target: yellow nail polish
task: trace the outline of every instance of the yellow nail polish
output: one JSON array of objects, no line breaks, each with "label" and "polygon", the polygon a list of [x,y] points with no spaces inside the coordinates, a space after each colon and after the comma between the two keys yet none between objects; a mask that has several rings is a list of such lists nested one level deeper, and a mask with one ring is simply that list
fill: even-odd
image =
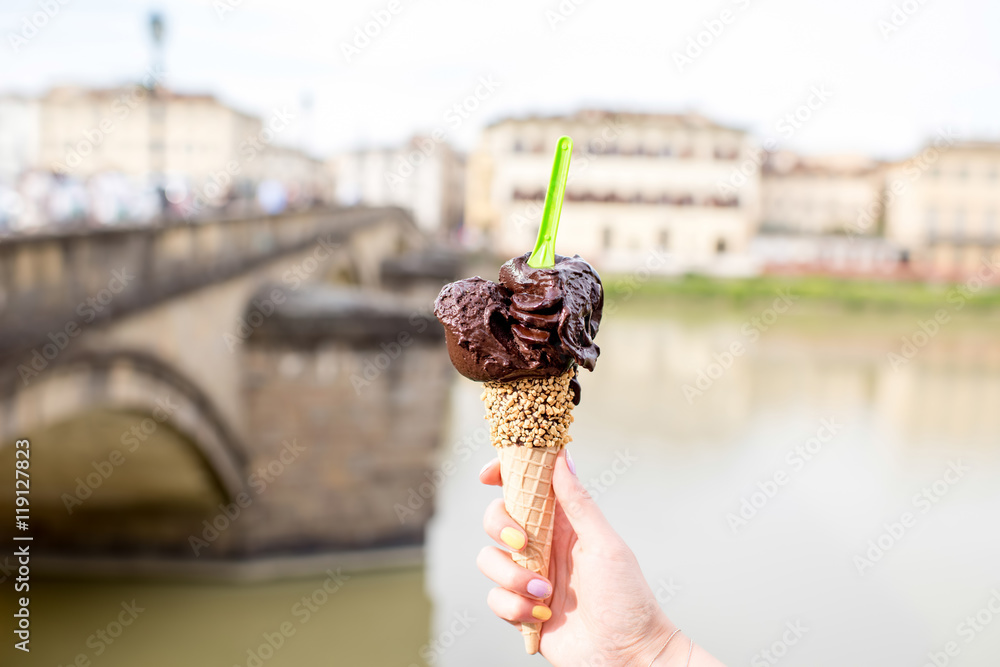
[{"label": "yellow nail polish", "polygon": [[541,605],[535,605],[532,610],[532,616],[537,619],[541,621],[546,621],[550,619],[552,615],[551,611],[548,607]]},{"label": "yellow nail polish", "polygon": [[504,544],[515,550],[521,550],[525,545],[526,539],[523,533],[512,527],[507,526],[501,530],[500,537]]}]

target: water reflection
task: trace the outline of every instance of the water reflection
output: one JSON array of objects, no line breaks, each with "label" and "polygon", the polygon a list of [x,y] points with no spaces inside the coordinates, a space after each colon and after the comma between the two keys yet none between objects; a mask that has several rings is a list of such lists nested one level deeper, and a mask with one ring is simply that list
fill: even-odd
[{"label": "water reflection", "polygon": [[[966,642],[955,630],[965,617],[976,614],[1000,585],[1000,490],[1000,409],[1000,344],[995,321],[979,316],[958,317],[897,371],[886,360],[916,328],[921,316],[795,312],[780,319],[753,341],[742,330],[755,310],[632,303],[610,316],[601,330],[602,360],[594,375],[585,375],[572,446],[582,477],[638,556],[659,598],[676,622],[730,665],[751,664],[755,654],[779,638],[790,621],[809,629],[784,662],[818,667],[920,665],[948,641],[959,641],[962,666],[993,666],[1000,651],[1000,619]],[[286,620],[296,623],[296,633],[262,665],[440,665],[445,667],[534,664],[514,630],[491,615],[484,601],[490,584],[475,569],[475,556],[486,541],[481,526],[482,510],[499,492],[479,486],[475,473],[493,454],[485,436],[479,385],[455,378],[446,460],[451,461],[429,532],[426,569],[356,575],[301,627],[291,608],[322,583],[321,579],[248,586],[135,582],[40,582],[34,593],[38,647],[27,664],[69,664],[93,633],[133,598],[147,610],[94,665],[248,665],[249,653]],[[690,402],[683,392],[735,342],[746,350]],[[861,573],[857,561],[907,511],[916,521]],[[934,491],[954,463],[968,468],[942,495]],[[824,424],[834,424],[806,459],[796,452],[820,434]],[[779,471],[788,476],[762,504],[760,495]],[[14,664],[6,646],[0,649],[0,664]],[[108,497],[127,490],[123,487],[107,486]],[[935,500],[915,501],[929,488]],[[755,499],[752,516],[742,505]],[[127,424],[114,423],[116,437]]]},{"label": "water reflection", "polygon": [[[5,645],[0,650],[0,665],[70,665],[81,653],[96,667],[175,667],[179,665],[218,667],[302,667],[326,665],[421,665],[420,652],[427,641],[430,610],[420,570],[402,570],[369,575],[354,575],[327,598],[319,595],[324,579],[295,580],[263,585],[233,585],[186,583],[45,581],[33,588],[32,613],[36,619],[28,661]],[[97,632],[118,620],[123,603],[134,603],[141,610],[131,624],[108,642]]]}]

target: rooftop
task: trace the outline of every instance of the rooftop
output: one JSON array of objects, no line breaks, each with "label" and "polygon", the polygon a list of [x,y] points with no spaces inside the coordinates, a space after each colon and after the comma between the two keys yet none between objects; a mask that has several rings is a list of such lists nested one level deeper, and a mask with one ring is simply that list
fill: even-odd
[{"label": "rooftop", "polygon": [[[63,104],[73,100],[81,99],[101,101],[114,99],[133,90],[142,84],[129,84],[114,87],[94,88],[72,85],[55,86],[37,96],[29,96],[11,93],[5,94],[0,94],[0,99],[19,100],[25,101],[34,100],[47,103]],[[228,109],[233,113],[248,119],[257,120],[256,116],[235,108],[223,102],[211,93],[184,93],[157,86],[157,93],[160,98],[168,100],[207,103]]]},{"label": "rooftop", "polygon": [[487,127],[491,128],[507,123],[524,123],[553,121],[566,122],[579,122],[595,124],[610,121],[630,123],[659,123],[672,126],[681,126],[694,129],[719,129],[745,133],[743,129],[719,124],[700,114],[692,112],[686,113],[654,113],[617,111],[597,109],[583,109],[570,114],[536,115],[512,116],[492,122]]},{"label": "rooftop", "polygon": [[885,164],[866,156],[857,154],[835,154],[808,156],[789,151],[775,151],[767,154],[762,169],[764,174],[781,176],[802,175],[852,177],[872,175],[882,168]]}]

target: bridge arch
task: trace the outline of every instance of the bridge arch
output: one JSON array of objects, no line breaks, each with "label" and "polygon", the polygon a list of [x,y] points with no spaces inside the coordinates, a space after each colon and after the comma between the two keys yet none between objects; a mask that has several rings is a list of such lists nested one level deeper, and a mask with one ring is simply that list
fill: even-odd
[{"label": "bridge arch", "polygon": [[[146,422],[165,423],[193,444],[197,454],[224,495],[232,499],[244,490],[245,456],[234,433],[204,392],[186,376],[148,352],[130,349],[110,350],[79,350],[56,360],[36,377],[24,382],[18,374],[7,373],[0,384],[0,442],[5,446],[42,428],[95,410],[112,410],[148,416],[137,423],[139,429],[150,428]],[[123,443],[127,443],[128,434],[123,434]]]}]

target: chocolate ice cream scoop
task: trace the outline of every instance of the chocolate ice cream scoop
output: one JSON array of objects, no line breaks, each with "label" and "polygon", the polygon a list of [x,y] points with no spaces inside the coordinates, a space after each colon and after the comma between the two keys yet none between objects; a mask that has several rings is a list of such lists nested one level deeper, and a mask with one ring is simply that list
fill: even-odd
[{"label": "chocolate ice cream scoop", "polygon": [[556,255],[552,268],[533,268],[526,264],[530,253],[507,261],[500,269],[498,283],[475,277],[445,285],[435,303],[435,314],[444,326],[449,353],[454,366],[464,376],[476,381],[501,381],[533,376],[538,377],[562,375],[573,363],[593,371],[600,349],[594,342],[600,323],[603,306],[603,288],[597,272],[579,256],[567,257]]}]

